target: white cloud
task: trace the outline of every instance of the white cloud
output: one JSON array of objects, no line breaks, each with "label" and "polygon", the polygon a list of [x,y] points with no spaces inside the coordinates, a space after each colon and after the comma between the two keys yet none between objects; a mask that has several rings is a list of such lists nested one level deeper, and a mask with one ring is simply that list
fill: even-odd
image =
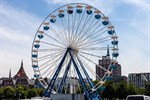
[{"label": "white cloud", "polygon": [[[42,21],[41,20],[41,19],[36,16],[32,14],[30,14],[23,10],[18,8],[12,7],[10,5],[3,3],[0,5],[1,10],[0,11],[0,45],[1,49],[0,50],[1,51],[0,58],[0,64],[1,62],[0,69],[0,77],[8,75],[9,68],[13,69],[12,70],[12,73],[13,75],[17,73],[18,69],[19,69],[21,60],[24,59],[24,68],[26,71],[29,77],[33,76],[33,73],[31,65],[31,58],[30,60],[31,54],[31,47],[34,36],[38,27]],[[31,70],[29,73],[28,70]]]},{"label": "white cloud", "polygon": [[142,8],[140,9],[146,10],[150,9],[150,4],[149,0],[121,0],[124,2],[129,5],[136,6],[138,8]]},{"label": "white cloud", "polygon": [[101,11],[105,14],[106,14],[106,16],[110,14],[110,12],[111,14],[115,7],[116,8],[118,5],[118,3],[117,3],[112,0],[108,1],[98,0],[44,0],[48,5],[52,5],[52,4],[56,5],[60,4],[58,5],[62,5],[74,3],[81,3],[88,4],[94,7],[95,7]]}]

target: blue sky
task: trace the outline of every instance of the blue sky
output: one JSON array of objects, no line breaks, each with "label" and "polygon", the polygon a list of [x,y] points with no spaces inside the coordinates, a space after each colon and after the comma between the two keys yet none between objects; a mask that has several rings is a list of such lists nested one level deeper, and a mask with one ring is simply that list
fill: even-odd
[{"label": "blue sky", "polygon": [[127,76],[129,72],[130,73],[146,72],[150,72],[150,1],[148,0],[91,0],[0,0],[0,77],[8,77],[10,67],[12,71],[12,75],[16,74],[19,68],[20,68],[20,64],[22,59],[24,60],[24,68],[30,78],[33,76],[33,71],[31,65],[31,48],[33,39],[36,32],[39,26],[46,16],[54,10],[63,5],[76,2],[81,3],[86,3],[95,7],[102,11],[105,15],[109,17],[110,20],[115,27],[116,32],[119,38],[119,50],[120,56],[118,57],[118,61],[122,66],[122,74]]}]

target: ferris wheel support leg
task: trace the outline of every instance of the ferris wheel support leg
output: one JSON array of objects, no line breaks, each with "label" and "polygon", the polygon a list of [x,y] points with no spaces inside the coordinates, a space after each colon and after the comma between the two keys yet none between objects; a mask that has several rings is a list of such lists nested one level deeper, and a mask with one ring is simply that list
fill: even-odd
[{"label": "ferris wheel support leg", "polygon": [[[94,86],[93,82],[91,80],[85,68],[84,67],[80,59],[79,59],[79,57],[77,56],[77,59],[79,61],[79,63],[88,81],[88,82],[91,88],[93,88]],[[89,93],[89,95],[92,100],[99,100],[99,98],[100,97],[97,90],[93,92],[92,90],[91,91],[88,91],[92,93]],[[92,91],[92,92],[91,91]]]},{"label": "ferris wheel support leg", "polygon": [[70,70],[71,62],[71,58],[70,60],[65,71],[62,79],[60,84],[59,85],[58,89],[58,93],[62,92],[63,86],[65,81],[68,74],[69,68]]},{"label": "ferris wheel support leg", "polygon": [[46,97],[50,97],[50,95],[54,86],[54,84],[57,78],[59,73],[60,73],[61,68],[64,62],[69,50],[67,49],[58,67],[55,73],[50,81],[50,83],[49,83],[47,88],[44,93],[45,98]]},{"label": "ferris wheel support leg", "polygon": [[69,52],[69,53],[71,57],[71,59],[75,68],[76,71],[79,78],[79,80],[81,84],[83,87],[84,92],[88,98],[90,100],[89,95],[90,94],[86,91],[88,91],[85,83],[83,78],[81,74],[75,61],[70,51]]}]

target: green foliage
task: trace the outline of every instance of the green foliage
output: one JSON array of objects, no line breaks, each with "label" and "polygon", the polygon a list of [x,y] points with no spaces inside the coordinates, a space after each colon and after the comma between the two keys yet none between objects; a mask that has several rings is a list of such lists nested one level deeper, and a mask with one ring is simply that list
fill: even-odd
[{"label": "green foliage", "polygon": [[2,88],[0,88],[0,100],[3,99],[25,99],[37,96],[41,96],[42,98],[44,90],[45,89],[37,88],[33,88],[29,89],[25,86],[23,85],[19,85],[14,88],[9,86]]},{"label": "green foliage", "polygon": [[76,93],[83,93],[83,87],[79,86],[76,88]]},{"label": "green foliage", "polygon": [[102,93],[102,97],[107,98],[110,100],[111,100],[116,96],[115,92],[116,94],[116,86],[113,81],[108,81],[107,83],[106,81],[106,85],[105,83],[106,87],[105,89]]},{"label": "green foliage", "polygon": [[6,86],[3,90],[3,95],[5,99],[14,98],[15,91],[14,88],[13,88],[10,86]]},{"label": "green foliage", "polygon": [[150,82],[148,82],[144,85],[146,85],[146,95],[150,96]]},{"label": "green foliage", "polygon": [[138,89],[136,87],[133,83],[131,83],[127,85],[127,95],[133,95],[138,93]]},{"label": "green foliage", "polygon": [[0,98],[4,97],[3,96],[3,88],[0,88]]},{"label": "green foliage", "polygon": [[[115,98],[124,99],[125,99],[127,95],[132,95],[141,94],[150,96],[150,82],[148,82],[144,85],[146,85],[146,88],[138,88],[133,84],[132,83],[128,84],[126,82],[122,81],[118,83],[114,83],[113,81],[109,81],[104,84],[106,87],[104,91],[102,92],[99,91],[99,93],[103,96],[101,97],[106,98],[110,100],[115,100]],[[41,96],[42,98],[44,90],[45,89],[37,88],[32,88],[30,89],[23,85],[19,85],[14,88],[9,86],[2,88],[0,88],[0,99],[25,99],[37,96]],[[80,87],[76,88],[76,93],[83,93],[83,89],[82,86],[78,86]],[[98,82],[97,80],[92,82],[95,84],[99,83]],[[67,92],[69,92],[68,90]]]},{"label": "green foliage", "polygon": [[33,89],[30,89],[26,92],[28,92],[27,95],[28,93],[27,97],[29,98],[38,96],[37,92],[35,88],[31,88]]},{"label": "green foliage", "polygon": [[35,90],[37,91],[37,95],[41,97],[43,96],[44,89],[38,88]]},{"label": "green foliage", "polygon": [[123,81],[122,81],[118,84],[117,85],[116,93],[119,99],[123,99],[126,98],[127,94],[127,84]]},{"label": "green foliage", "polygon": [[144,88],[141,88],[137,89],[137,94],[145,95],[144,94],[146,93],[146,89]]}]

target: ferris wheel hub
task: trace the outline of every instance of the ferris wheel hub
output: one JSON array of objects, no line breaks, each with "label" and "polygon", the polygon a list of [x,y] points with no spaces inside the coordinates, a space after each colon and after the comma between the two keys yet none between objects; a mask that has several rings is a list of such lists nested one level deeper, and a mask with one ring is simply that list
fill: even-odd
[{"label": "ferris wheel hub", "polygon": [[77,55],[78,53],[78,49],[72,46],[70,46],[67,48],[68,50],[73,52],[73,54]]}]

